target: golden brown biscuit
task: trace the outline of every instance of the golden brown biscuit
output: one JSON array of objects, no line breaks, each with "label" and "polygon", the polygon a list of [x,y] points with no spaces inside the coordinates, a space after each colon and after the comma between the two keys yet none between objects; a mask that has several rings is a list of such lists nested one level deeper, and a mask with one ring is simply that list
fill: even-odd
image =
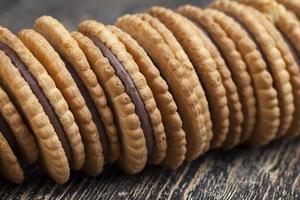
[{"label": "golden brown biscuit", "polygon": [[[119,135],[121,147],[123,151],[120,157],[121,162],[127,165],[125,169],[127,173],[135,173],[140,172],[144,168],[147,161],[147,154],[146,143],[139,119],[139,118],[135,112],[135,107],[129,96],[125,91],[125,88],[120,79],[116,74],[115,69],[111,65],[108,59],[103,55],[101,51],[94,43],[91,39],[78,32],[73,32],[72,35],[77,41],[80,47],[84,52],[91,65],[92,68],[103,86],[108,98],[109,103],[115,116],[116,121],[119,128]],[[123,147],[124,142],[128,145]]]},{"label": "golden brown biscuit", "polygon": [[140,15],[126,15],[119,18],[116,24],[123,30],[131,35],[146,51],[152,60],[156,65],[167,82],[170,88],[170,90],[178,107],[178,110],[183,122],[183,128],[186,132],[187,144],[187,151],[186,160],[193,160],[208,150],[212,134],[210,116],[208,109],[208,105],[201,85],[191,63],[182,48],[169,30],[155,18],[145,14]]},{"label": "golden brown biscuit", "polygon": [[[240,24],[244,26],[245,28],[257,43],[267,63],[268,69],[272,75],[274,81],[274,85],[278,93],[278,99],[280,110],[280,128],[273,133],[274,129],[270,129],[264,133],[257,134],[253,134],[249,142],[254,144],[255,146],[259,146],[267,143],[271,140],[277,135],[279,130],[285,132],[289,126],[292,120],[293,110],[294,112],[293,103],[292,88],[290,82],[290,77],[283,59],[280,52],[277,47],[273,39],[268,32],[265,27],[263,27],[254,15],[249,11],[249,7],[244,6],[235,2],[227,1],[218,1],[212,4],[212,7],[220,10],[224,12],[237,20]],[[271,121],[279,114],[274,111],[274,117],[268,119]]]},{"label": "golden brown biscuit", "polygon": [[14,153],[8,143],[5,137],[3,135],[1,131],[0,133],[0,158],[1,174],[10,181],[14,183],[22,183],[24,179],[24,173],[20,165],[19,164],[17,159]]},{"label": "golden brown biscuit", "polygon": [[[40,81],[43,85],[44,89],[56,95],[56,100],[60,100],[57,102],[62,102],[54,84],[50,78],[46,74],[39,63],[17,37],[13,35],[10,31],[5,28],[1,27],[0,32],[1,49],[0,54],[0,64],[1,68],[0,73],[0,78],[2,85],[2,89],[4,86],[6,92],[14,102],[14,104],[19,106],[22,113],[28,121],[37,141],[40,151],[42,160],[50,176],[58,183],[63,183],[68,180],[70,171],[65,151],[68,147],[63,148],[61,138],[58,138],[58,133],[61,129],[58,117],[55,117],[55,112],[46,96],[34,75],[38,76]],[[64,102],[60,109],[64,109]],[[56,104],[57,108],[60,107]]]},{"label": "golden brown biscuit", "polygon": [[199,8],[187,5],[179,8],[179,12],[190,18],[192,20],[199,23],[201,22],[206,29],[212,39],[218,47],[231,72],[233,79],[236,84],[241,102],[244,119],[242,130],[242,134],[240,140],[242,142],[249,138],[254,128],[256,120],[256,101],[254,96],[254,92],[250,75],[247,70],[246,65],[240,53],[236,48],[235,44],[222,27],[213,19],[208,10],[202,11]]},{"label": "golden brown biscuit", "polygon": [[[229,108],[229,121],[230,123],[228,135],[223,145],[223,148],[228,148],[233,147],[246,138],[249,137],[254,127],[256,119],[256,109],[254,92],[252,86],[250,77],[245,64],[240,54],[236,49],[232,40],[228,38],[226,33],[214,20],[212,16],[209,16],[209,13],[193,6],[186,5],[179,8],[178,11],[182,14],[190,19],[205,33],[210,37],[222,55],[221,59],[213,58],[217,61],[222,60],[224,69],[231,70],[228,72],[219,69],[223,80],[226,75],[228,76],[227,81],[223,81],[223,85],[225,86]],[[243,110],[243,114],[241,113],[241,109]],[[232,73],[232,79],[230,78]],[[231,84],[228,80],[231,80]]]},{"label": "golden brown biscuit", "polygon": [[[41,104],[45,104],[43,108],[47,113],[51,122],[54,127],[57,134],[62,144],[70,164],[72,165],[73,161],[73,155],[72,157],[73,148],[72,144],[68,143],[73,136],[74,135],[79,134],[77,125],[72,114],[69,110],[68,106],[65,100],[52,79],[48,74],[44,68],[28,50],[21,41],[16,38],[13,34],[7,34],[5,39],[3,39],[1,49],[9,56],[12,61],[16,60],[21,61],[19,66],[16,65],[24,78],[25,78],[30,86],[34,83],[37,84],[36,90],[31,87],[36,93],[36,95],[41,103]],[[19,59],[13,58],[19,56]],[[26,67],[22,70],[21,67]],[[3,40],[8,39],[5,41]]]},{"label": "golden brown biscuit", "polygon": [[[273,86],[273,80],[268,70],[262,54],[259,47],[255,42],[248,31],[236,21],[232,18],[219,11],[211,9],[209,9],[206,11],[210,16],[214,17],[214,19],[222,28],[227,34],[229,38],[233,41],[235,46],[237,50],[241,55],[246,64],[247,70],[250,76],[252,81],[252,85],[255,93],[257,105],[257,118],[255,128],[252,132],[257,134],[258,130],[262,132],[268,131],[270,127],[277,127],[278,123],[278,119],[273,117],[273,112],[278,112],[278,104],[277,95],[276,91]],[[246,140],[252,135],[251,131],[249,135],[242,138],[242,143]],[[274,119],[269,121],[268,120],[268,125],[260,119]]]},{"label": "golden brown biscuit", "polygon": [[0,82],[0,109],[2,113],[3,116],[10,127],[10,135],[14,137],[15,138],[18,151],[22,160],[29,164],[34,164],[37,160],[39,155],[39,151],[35,140],[32,134],[32,133],[27,126],[26,121],[24,121],[25,116],[23,116],[18,112],[18,108],[16,108],[14,104],[11,101],[8,96],[2,88]]},{"label": "golden brown biscuit", "polygon": [[[46,38],[47,40],[60,55],[61,59],[64,61],[65,65],[76,83],[91,113],[93,122],[89,132],[85,132],[85,135],[82,135],[86,147],[85,151],[87,156],[84,171],[90,175],[97,175],[103,170],[104,158],[107,163],[110,158],[117,159],[119,155],[119,146],[117,136],[117,131],[113,119],[112,112],[107,104],[107,100],[104,92],[95,74],[91,68],[84,54],[78,45],[76,41],[65,28],[65,27],[54,18],[47,16],[43,16],[36,20],[34,29]],[[111,152],[110,149],[114,149]]]},{"label": "golden brown biscuit", "polygon": [[288,9],[294,12],[298,17],[300,20],[300,2],[297,0],[277,0],[278,2],[282,4]]},{"label": "golden brown biscuit", "polygon": [[[73,159],[73,155],[77,153],[76,144],[71,142],[74,136],[75,135],[79,135],[79,130],[77,125],[74,120],[73,114],[69,110],[68,105],[60,92],[57,88],[52,78],[48,74],[44,68],[28,50],[21,41],[16,38],[13,34],[7,34],[7,41],[3,42],[2,46],[2,50],[14,61],[12,58],[14,55],[9,52],[14,52],[24,64],[26,72],[22,73],[21,69],[19,69],[22,75],[25,79],[33,81],[38,84],[36,92],[37,90],[36,96],[39,98],[40,102],[45,104],[44,109],[48,109],[46,112],[49,117],[62,144],[65,151],[67,157],[71,166],[78,164]],[[31,86],[31,82],[29,82],[30,87]],[[43,97],[44,101],[41,100]],[[25,51],[24,55],[22,53]]]},{"label": "golden brown biscuit", "polygon": [[135,106],[136,112],[139,117],[143,131],[145,136],[148,155],[148,162],[154,164],[159,164],[164,159],[166,152],[166,139],[160,111],[158,109],[152,93],[142,73],[140,73],[139,69],[132,56],[127,51],[124,45],[119,40],[115,34],[102,24],[95,21],[84,21],[79,26],[79,31],[91,39],[94,43],[101,51],[104,56],[108,59],[111,65],[115,70],[117,76],[119,77],[125,88],[125,92],[128,94]]},{"label": "golden brown biscuit", "polygon": [[[64,71],[65,68],[62,63],[63,63],[60,59],[58,55],[46,40],[39,34],[33,30],[27,29],[19,32],[19,37],[31,52],[41,63],[55,82],[56,86],[61,91],[69,106],[71,106],[69,95],[66,95],[66,92],[71,93],[68,91],[73,91],[73,94],[76,94],[76,88],[69,87],[71,84],[68,83],[72,81],[72,79],[68,73]],[[73,159],[72,167],[77,170],[81,168],[85,162],[85,154],[81,136],[79,130],[75,131],[69,135],[68,140],[72,149],[72,161]],[[78,95],[77,96],[77,108],[80,103]],[[77,114],[71,109],[72,113]]]},{"label": "golden brown biscuit", "polygon": [[227,102],[226,93],[225,89],[222,83],[222,79],[217,67],[216,63],[212,57],[210,53],[205,47],[201,39],[196,32],[193,24],[187,23],[188,20],[182,16],[168,9],[160,7],[153,7],[148,10],[148,12],[155,17],[156,17],[170,29],[179,42],[183,47],[190,59],[197,73],[201,83],[203,85],[208,101],[213,123],[213,129],[214,135],[211,143],[211,147],[214,148],[220,147],[224,141],[228,132],[229,124],[229,111]]},{"label": "golden brown biscuit", "polygon": [[[271,36],[273,37],[276,44],[281,53],[286,65],[291,78],[291,83],[293,91],[295,110],[292,123],[287,133],[287,137],[292,138],[296,137],[300,132],[300,102],[295,100],[300,98],[300,75],[299,66],[300,68],[299,55],[293,51],[300,50],[300,22],[295,19],[284,7],[278,4],[274,1],[267,0],[261,1],[254,0],[250,1],[246,0],[242,0],[242,2],[250,5],[258,9],[266,15],[270,20],[269,21],[257,12],[253,10],[252,14],[257,14],[256,16],[260,21],[266,28]],[[278,29],[276,29],[270,22],[271,20]],[[277,136],[280,137],[285,134],[282,134]]]},{"label": "golden brown biscuit", "polygon": [[109,26],[110,29],[118,38],[125,46],[127,51],[132,55],[140,70],[146,78],[147,82],[153,93],[155,100],[160,111],[162,115],[162,119],[166,134],[167,145],[167,149],[166,156],[164,160],[163,165],[169,168],[173,169],[178,167],[185,160],[186,148],[186,142],[185,133],[182,128],[182,122],[177,110],[177,106],[166,82],[161,76],[159,71],[148,56],[144,50],[130,35],[118,28],[114,26]]},{"label": "golden brown biscuit", "polygon": [[287,38],[288,40],[292,41],[294,48],[299,52],[300,47],[299,42],[299,35],[300,29],[299,31],[300,22],[297,18],[293,12],[284,7],[285,6],[273,0],[240,0],[238,1],[242,3],[250,6],[258,10],[270,21],[277,27],[279,31],[283,33]]}]

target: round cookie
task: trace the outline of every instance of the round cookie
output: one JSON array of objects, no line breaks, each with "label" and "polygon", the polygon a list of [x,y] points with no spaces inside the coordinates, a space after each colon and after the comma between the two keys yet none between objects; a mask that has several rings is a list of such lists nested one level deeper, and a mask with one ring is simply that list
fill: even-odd
[{"label": "round cookie", "polygon": [[[259,146],[267,143],[275,137],[285,132],[291,123],[294,109],[293,102],[292,88],[290,82],[290,77],[288,72],[284,61],[281,54],[276,45],[273,39],[269,34],[265,27],[261,25],[258,19],[249,11],[249,7],[244,6],[235,2],[227,1],[218,1],[214,3],[213,2],[212,7],[221,10],[235,19],[240,23],[257,44],[261,51],[262,55],[267,63],[268,69],[272,75],[274,82],[274,86],[278,93],[278,100],[280,111],[280,125],[277,131],[273,133],[274,129],[270,129],[264,133],[259,134],[255,134],[250,138],[255,144],[255,146]],[[275,118],[267,118],[271,120]]]},{"label": "round cookie", "polygon": [[[47,88],[47,92],[55,95],[55,100],[59,100],[60,106],[52,101],[58,111],[63,109],[64,113],[61,113],[61,119],[64,114],[68,114],[68,111],[63,108],[67,108],[63,102],[52,80],[46,73],[41,65],[33,56],[17,37],[8,30],[0,26],[0,81],[6,92],[15,105],[19,107],[19,111],[25,117],[33,132],[37,141],[43,163],[49,175],[58,183],[63,183],[68,180],[70,172],[67,155],[68,145],[61,146],[63,142],[68,143],[63,133],[59,139],[58,134],[63,129],[51,103],[46,96],[42,87]],[[39,81],[34,77],[38,77]]]},{"label": "round cookie", "polygon": [[297,0],[277,0],[278,2],[282,4],[288,9],[294,12],[298,17],[300,20],[300,2]]},{"label": "round cookie", "polygon": [[[166,138],[163,124],[161,114],[157,107],[153,94],[147,83],[146,79],[143,74],[139,70],[138,65],[137,65],[129,52],[127,52],[126,48],[113,32],[107,27],[102,24],[95,21],[85,21],[80,24],[78,30],[86,36],[91,39],[101,52],[103,56],[107,59],[124,86],[126,92],[135,106],[135,110],[140,120],[146,143],[148,158],[148,163],[155,164],[161,163],[166,154]],[[125,164],[121,163],[121,167]]]},{"label": "round cookie", "polygon": [[[29,86],[34,81],[37,85],[35,90],[32,86],[33,91],[41,102],[42,106],[44,104],[43,108],[47,113],[51,122],[55,128],[55,130],[62,144],[70,165],[73,166],[73,165],[78,167],[82,166],[83,162],[78,163],[72,158],[76,157],[78,152],[77,143],[72,143],[73,139],[80,135],[78,127],[74,120],[73,114],[69,110],[68,105],[59,90],[57,89],[55,84],[44,68],[28,50],[19,39],[12,38],[16,36],[11,35],[11,40],[15,39],[18,42],[11,44],[13,46],[9,48],[9,41],[6,45],[5,43],[1,44],[1,48],[12,60],[14,50],[17,57],[18,55],[23,63],[22,67],[20,64],[19,70],[24,78],[28,80]],[[20,56],[16,52],[23,49],[28,54]],[[15,49],[21,45],[20,49]]]},{"label": "round cookie", "polygon": [[102,52],[94,43],[91,39],[78,32],[71,33],[76,40],[77,40],[80,47],[84,52],[91,65],[92,68],[103,86],[108,98],[109,103],[115,116],[116,121],[119,128],[119,136],[121,147],[123,151],[120,157],[120,163],[123,164],[123,168],[128,173],[134,174],[140,172],[144,168],[147,161],[147,153],[146,142],[139,118],[135,112],[135,107],[128,94],[126,93],[125,88],[120,79],[116,74],[115,69],[111,65],[108,59],[103,56]]},{"label": "round cookie", "polygon": [[[24,173],[18,161],[18,159],[25,161],[24,157],[29,158],[33,161],[37,160],[38,151],[37,146],[32,136],[29,132],[24,126],[23,122],[22,122],[18,113],[6,94],[0,86],[0,164],[2,168],[1,173],[10,181],[14,183],[21,183],[24,179]],[[34,145],[31,147],[26,145]]]},{"label": "round cookie", "polygon": [[[1,87],[1,82],[0,84],[0,111],[1,111],[4,118],[10,127],[10,135],[15,139],[18,153],[20,154],[21,160],[29,164],[34,164],[37,160],[39,155],[39,151],[35,140],[31,132],[28,128],[26,122],[25,120],[24,122],[25,117],[20,114],[15,106],[11,101],[5,92]],[[7,136],[2,130],[3,136]]]},{"label": "round cookie", "polygon": [[166,156],[163,162],[163,165],[170,169],[174,169],[181,165],[185,159],[186,149],[186,142],[185,133],[182,127],[182,121],[179,115],[176,103],[174,101],[173,97],[165,80],[161,76],[159,71],[154,64],[145,51],[130,35],[118,28],[114,26],[109,26],[110,29],[118,38],[125,46],[127,51],[130,53],[137,64],[141,72],[145,77],[149,86],[151,89],[156,102],[159,109],[162,115],[162,119],[166,134],[167,148]]},{"label": "round cookie", "polygon": [[193,21],[199,26],[203,26],[206,30],[220,51],[231,72],[232,76],[237,88],[242,105],[242,109],[244,117],[244,120],[242,130],[242,134],[240,140],[242,142],[249,138],[254,128],[256,120],[256,102],[254,92],[252,87],[251,78],[248,72],[244,61],[241,55],[237,49],[233,41],[228,37],[226,33],[214,20],[210,15],[209,10],[201,11],[203,10],[193,6],[187,5],[179,8],[178,11]]},{"label": "round cookie", "polygon": [[[16,183],[22,183],[24,179],[24,173],[15,155],[10,146],[10,145],[4,136],[2,130],[0,132],[0,163],[1,171],[0,173],[7,179],[11,182]],[[4,117],[0,116],[1,125],[1,129],[2,129],[4,128],[3,125],[3,118]],[[11,134],[9,131],[7,134]]]},{"label": "round cookie", "polygon": [[[182,47],[178,42],[171,31],[162,23],[156,18],[155,18],[148,14],[139,14],[138,16],[143,20],[151,25],[163,38],[166,43],[172,51],[174,51],[176,58],[184,65],[189,69],[194,71],[194,69],[187,55],[184,51]],[[188,80],[192,82],[192,88],[195,88],[196,95],[197,95],[200,102],[202,109],[201,113],[202,112],[204,119],[204,126],[206,131],[208,131],[202,136],[205,136],[202,151],[203,152],[207,151],[209,148],[207,141],[211,141],[212,137],[212,125],[210,113],[208,109],[208,103],[206,98],[204,98],[205,95],[201,83],[200,83],[196,73],[195,72],[190,74],[190,79]],[[168,77],[165,77],[165,80],[168,82]],[[172,83],[170,82],[169,82],[170,85]]]},{"label": "round cookie", "polygon": [[[241,137],[242,125],[244,119],[243,114],[241,108],[241,104],[235,83],[233,82],[232,77],[227,65],[226,65],[224,60],[219,51],[214,44],[208,34],[204,29],[199,26],[198,29],[194,29],[199,37],[202,41],[204,45],[209,51],[213,59],[215,60],[217,68],[221,76],[223,85],[225,89],[229,112],[229,127],[228,132],[224,141],[221,146],[223,149],[227,149],[232,148],[237,145],[238,145]],[[195,28],[197,27],[191,26]]]},{"label": "round cookie", "polygon": [[[273,81],[271,75],[267,69],[267,67],[260,49],[254,41],[249,32],[240,24],[232,18],[219,11],[211,9],[207,9],[206,13],[214,18],[214,19],[227,34],[234,44],[237,50],[241,55],[246,64],[247,70],[250,76],[252,81],[252,85],[254,89],[257,105],[257,118],[255,129],[246,137],[241,141],[244,142],[249,137],[253,134],[262,134],[267,131],[271,128],[278,128],[278,119],[279,115],[277,93],[273,86]],[[268,124],[260,119],[268,119]]]},{"label": "round cookie", "polygon": [[[223,148],[227,148],[232,147],[248,139],[253,131],[256,120],[256,102],[254,92],[250,75],[247,70],[247,67],[241,55],[237,49],[233,41],[228,37],[226,32],[222,29],[218,23],[214,21],[213,16],[210,15],[209,10],[202,11],[201,9],[193,6],[186,5],[179,8],[178,11],[182,14],[190,19],[199,26],[200,26],[203,31],[206,31],[209,36],[214,42],[224,59],[232,75],[232,78],[237,88],[239,98],[241,102],[244,119],[241,129],[234,132],[230,131],[226,140],[223,145]],[[230,113],[235,109],[235,105],[234,107],[230,109]],[[228,103],[231,104],[228,97]]]},{"label": "round cookie", "polygon": [[[300,98],[300,75],[299,66],[300,62],[297,53],[293,52],[295,49],[300,50],[300,24],[297,20],[293,18],[290,13],[285,10],[284,7],[277,4],[273,1],[253,1],[243,0],[242,2],[250,5],[258,9],[271,19],[271,20],[278,29],[277,29],[265,18],[256,11],[252,9],[252,13],[255,14],[262,24],[265,27],[276,42],[277,48],[279,49],[286,64],[288,72],[289,72],[291,79],[290,79],[293,90],[295,110],[292,123],[287,133],[287,137],[292,138],[296,137],[300,132],[300,102],[295,100]],[[278,135],[279,137],[284,135]]]},{"label": "round cookie", "polygon": [[212,138],[212,127],[208,108],[208,104],[201,85],[191,63],[182,48],[173,35],[165,26],[156,19],[146,14],[142,14],[138,15],[126,15],[121,17],[117,20],[116,25],[126,32],[130,34],[145,50],[154,63],[169,86],[183,123],[183,128],[186,133],[187,149],[186,159],[191,160],[195,159],[209,149],[209,144]]},{"label": "round cookie", "polygon": [[[107,162],[113,162],[117,160],[120,154],[120,150],[117,135],[117,130],[113,120],[112,112],[107,104],[107,100],[104,92],[95,74],[91,68],[84,54],[78,45],[76,41],[60,22],[49,16],[44,16],[37,19],[35,23],[34,29],[42,35],[52,46],[56,50],[64,64],[67,70],[74,80],[88,108],[84,114],[84,116],[89,124],[89,127],[83,128],[89,130],[82,135],[85,144],[86,162],[84,166],[84,171],[88,174],[94,176],[99,174],[103,169],[104,160]],[[92,123],[89,122],[92,118]],[[91,113],[91,118],[89,117]]]},{"label": "round cookie", "polygon": [[188,23],[188,20],[182,16],[168,9],[160,7],[152,7],[147,11],[152,15],[157,18],[169,28],[182,46],[189,57],[197,73],[201,83],[205,91],[208,101],[212,119],[213,123],[213,131],[214,135],[211,143],[211,147],[214,148],[220,147],[225,140],[229,127],[229,112],[225,89],[222,83],[222,78],[217,68],[216,62],[212,57],[210,53],[205,47],[202,40],[197,34],[195,30],[195,25]]},{"label": "round cookie", "polygon": [[[74,115],[75,121],[78,122],[76,119],[76,112],[73,111],[72,107],[75,107],[72,105],[72,94],[77,96],[73,97],[73,98],[77,98],[77,109],[80,110],[80,105],[81,101],[80,96],[78,97],[79,92],[76,91],[76,88],[72,88],[73,81],[69,74],[64,72],[65,66],[61,65],[62,61],[57,59],[60,59],[57,53],[51,47],[43,37],[33,30],[26,29],[18,33],[19,37],[26,46],[31,52],[41,63],[55,82],[57,88],[61,91],[69,106],[71,106],[70,109]],[[73,161],[73,168],[77,170],[81,168],[85,162],[85,155],[84,148],[82,140],[81,135],[77,130],[76,133],[72,135],[73,136],[69,138],[69,142],[73,149],[73,153],[72,157]],[[79,127],[82,124],[78,123]],[[71,95],[71,101],[69,99]]]}]

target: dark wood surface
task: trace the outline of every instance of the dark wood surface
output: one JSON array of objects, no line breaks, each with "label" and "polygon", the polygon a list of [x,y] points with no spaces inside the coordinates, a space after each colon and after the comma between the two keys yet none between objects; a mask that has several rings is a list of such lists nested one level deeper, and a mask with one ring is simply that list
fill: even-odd
[{"label": "dark wood surface", "polygon": [[[107,166],[103,174],[95,178],[88,177],[81,173],[73,173],[69,182],[63,186],[57,185],[51,180],[39,169],[35,169],[30,172],[29,177],[23,185],[14,185],[0,179],[0,199],[103,199],[204,199],[294,199],[300,199],[300,139],[292,141],[276,141],[261,149],[256,150],[239,147],[227,152],[213,151],[190,163],[186,163],[176,171],[169,171],[159,167],[148,167],[140,174],[133,176],[127,176],[115,167]],[[205,6],[209,1],[155,0],[142,1],[138,0],[79,1],[56,1],[50,0],[46,1],[34,0],[0,0],[0,25],[6,26],[15,32],[25,28],[30,28],[35,18],[44,14],[52,15],[62,21],[70,30],[74,30],[79,21],[85,19],[95,19],[107,23],[113,23],[116,18],[125,13],[140,12],[152,5],[162,5],[173,8],[185,3],[190,3]]]}]

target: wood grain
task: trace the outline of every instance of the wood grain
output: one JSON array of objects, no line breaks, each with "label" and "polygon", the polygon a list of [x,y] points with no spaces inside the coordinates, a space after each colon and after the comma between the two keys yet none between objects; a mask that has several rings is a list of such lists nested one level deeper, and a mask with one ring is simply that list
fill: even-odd
[{"label": "wood grain", "polygon": [[[186,163],[176,171],[169,171],[159,167],[148,167],[140,174],[133,176],[127,176],[115,167],[107,166],[104,173],[94,179],[78,172],[73,173],[70,181],[63,186],[57,185],[51,180],[38,168],[31,170],[25,183],[17,186],[0,179],[0,199],[120,199],[250,199],[300,199],[300,139],[292,141],[277,141],[261,149],[256,150],[240,147],[227,152],[213,151],[191,163]],[[16,31],[25,28],[31,27],[35,18],[44,14],[48,14],[58,18],[71,30],[75,29],[78,22],[84,19],[95,19],[107,23],[113,23],[116,18],[125,13],[140,12],[152,5],[162,5],[173,8],[186,3],[190,3],[203,6],[207,4],[209,0],[202,1],[160,0],[149,1],[131,0],[103,1],[92,0],[85,3],[79,0],[69,1],[49,0],[45,1],[33,0],[0,0],[0,24]]]},{"label": "wood grain", "polygon": [[296,140],[289,142],[277,141],[261,149],[256,150],[240,147],[230,151],[224,152],[217,151],[211,152],[191,163],[186,163],[176,171],[169,171],[159,167],[148,167],[140,174],[133,176],[126,176],[115,167],[108,166],[100,176],[95,178],[88,177],[81,173],[73,173],[70,181],[63,186],[57,185],[38,169],[32,171],[27,181],[23,184],[19,186],[13,185],[4,181],[0,181],[0,196],[4,199],[94,199],[162,199],[172,199],[176,198],[185,199],[281,199],[299,199],[300,183],[300,140]]}]

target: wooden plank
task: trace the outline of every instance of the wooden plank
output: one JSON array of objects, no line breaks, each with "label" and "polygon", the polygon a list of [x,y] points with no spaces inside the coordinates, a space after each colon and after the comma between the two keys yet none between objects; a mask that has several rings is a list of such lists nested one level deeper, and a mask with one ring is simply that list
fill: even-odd
[{"label": "wooden plank", "polygon": [[292,142],[275,142],[259,150],[254,150],[241,147],[235,149],[227,152],[223,152],[217,151],[211,152],[191,163],[186,163],[176,171],[169,171],[159,167],[148,167],[140,174],[133,176],[127,176],[120,171],[115,167],[107,166],[104,172],[99,176],[95,178],[88,177],[83,174],[78,172],[73,174],[71,180],[66,184],[62,186],[57,185],[38,169],[33,171],[30,177],[24,184],[17,186],[8,183],[4,181],[0,182],[0,196],[5,199],[9,198],[22,199],[63,199],[67,198],[82,199],[86,199],[103,198],[107,199],[124,198],[143,198],[152,199],[179,198],[190,199],[194,198],[217,199],[229,198],[238,199],[253,199],[265,197],[267,199],[299,199],[300,183],[299,175],[300,169],[300,140],[296,140]]}]

